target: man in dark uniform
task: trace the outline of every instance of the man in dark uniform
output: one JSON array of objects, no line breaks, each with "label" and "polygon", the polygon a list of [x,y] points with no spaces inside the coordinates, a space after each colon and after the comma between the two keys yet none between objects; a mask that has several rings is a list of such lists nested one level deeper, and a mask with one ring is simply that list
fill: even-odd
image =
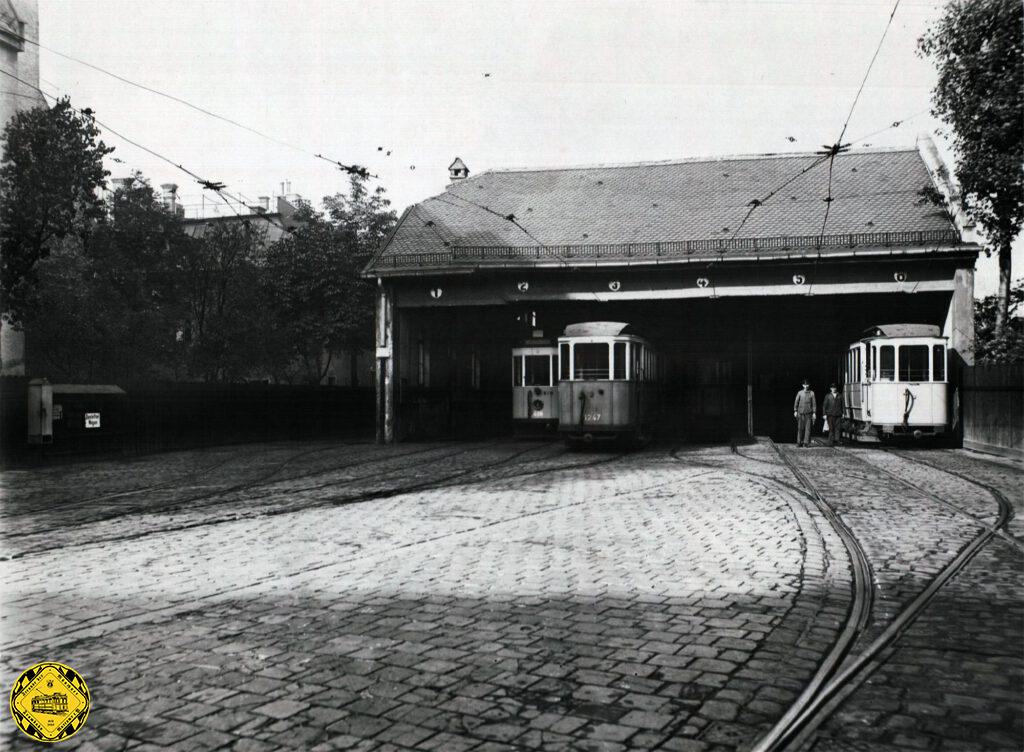
[{"label": "man in dark uniform", "polygon": [[797,420],[797,446],[810,446],[812,427],[816,419],[816,396],[810,388],[809,379],[804,379],[802,383],[803,389],[797,393],[794,404],[794,416]]},{"label": "man in dark uniform", "polygon": [[836,442],[842,444],[840,429],[844,408],[843,396],[838,393],[837,384],[833,383],[830,386],[830,392],[826,396],[823,402],[823,413],[826,417],[828,424],[828,437],[829,447],[834,446]]}]

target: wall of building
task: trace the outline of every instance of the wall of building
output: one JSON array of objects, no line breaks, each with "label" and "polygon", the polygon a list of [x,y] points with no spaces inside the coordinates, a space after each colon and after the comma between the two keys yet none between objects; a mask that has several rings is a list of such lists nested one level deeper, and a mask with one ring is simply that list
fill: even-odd
[{"label": "wall of building", "polygon": [[[0,128],[4,127],[17,112],[37,106],[46,106],[43,98],[35,88],[39,86],[39,62],[38,47],[22,42],[0,30],[0,69],[23,80],[28,84],[21,83],[8,76],[0,76],[4,79],[0,88]],[[0,316],[0,374],[11,376],[25,375],[24,333],[9,324],[5,317]],[[13,26],[20,26],[9,17],[11,7],[22,25],[13,31],[36,41],[39,37],[39,23],[38,2],[34,0],[0,0],[3,4],[10,3],[9,7],[0,6],[5,20],[0,23]]]},{"label": "wall of building", "polygon": [[[4,124],[20,110],[45,104],[43,98],[33,86],[39,86],[39,56],[37,47],[30,44],[19,44],[9,36],[0,33],[0,69],[27,81],[31,86],[20,83],[7,76],[3,76],[3,84],[0,88],[0,124]],[[10,3],[18,17],[24,25],[21,34],[30,39],[37,40],[39,36],[39,20],[38,3],[34,0],[2,0]]]}]

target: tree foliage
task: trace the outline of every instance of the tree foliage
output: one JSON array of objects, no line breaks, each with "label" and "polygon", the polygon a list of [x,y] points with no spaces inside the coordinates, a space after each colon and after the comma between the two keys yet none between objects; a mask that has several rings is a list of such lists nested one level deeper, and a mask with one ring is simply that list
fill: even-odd
[{"label": "tree foliage", "polygon": [[302,365],[302,379],[316,384],[326,375],[335,353],[340,350],[352,351],[371,346],[372,336],[374,291],[372,285],[360,277],[361,271],[380,242],[387,236],[396,219],[382,188],[368,193],[363,176],[353,175],[349,193],[324,198],[325,213],[317,212],[305,204],[295,217],[302,225],[289,236],[281,239],[268,250],[266,261],[266,295],[275,320],[270,330],[276,340],[289,342],[295,362]]},{"label": "tree foliage", "polygon": [[1021,177],[1024,160],[1024,44],[1022,34],[1024,14],[1020,0],[951,0],[937,24],[919,41],[919,53],[935,60],[939,78],[933,93],[933,114],[948,124],[956,156],[955,175],[961,189],[965,209],[981,227],[993,249],[999,253],[1000,283],[994,326],[1001,330],[1009,319],[1011,247],[1024,219],[1024,184]]},{"label": "tree foliage", "polygon": [[267,237],[272,218],[228,217],[188,223],[166,206],[141,174],[104,197],[102,158],[113,150],[98,142],[95,124],[76,115],[65,99],[52,109],[19,114],[4,133],[8,150],[0,171],[4,295],[26,330],[27,361],[32,372],[55,380],[128,384],[152,379],[322,381],[335,352],[372,346],[373,288],[359,273],[397,220],[381,187],[369,192],[365,176],[353,174],[349,192],[324,198],[323,213],[305,204],[288,223],[294,228],[272,244]]},{"label": "tree foliage", "polygon": [[275,349],[267,338],[268,312],[260,289],[264,279],[263,267],[267,230],[266,221],[210,221],[201,238],[192,241],[181,259],[187,314],[180,335],[187,361],[185,369],[189,378],[211,381],[237,381],[259,375],[275,367]]},{"label": "tree foliage", "polygon": [[991,296],[975,301],[974,308],[975,332],[975,359],[978,364],[1024,363],[1024,318],[1015,315],[1024,303],[1024,279],[1018,279],[1011,288],[1009,304],[1009,317],[1005,326],[998,332],[996,325],[996,314],[1001,303],[998,296]]},{"label": "tree foliage", "polygon": [[3,157],[0,165],[0,286],[9,320],[18,322],[24,297],[31,285],[37,263],[48,255],[68,235],[83,232],[102,212],[102,202],[97,189],[103,186],[107,174],[102,165],[103,156],[113,151],[98,139],[99,133],[94,121],[75,112],[65,97],[50,108],[36,108],[18,112],[3,130]]},{"label": "tree foliage", "polygon": [[76,235],[66,236],[58,249],[38,264],[38,283],[26,299],[25,324],[30,361],[42,367],[51,378],[122,383],[148,378],[172,378],[183,374],[175,335],[186,314],[182,301],[184,292],[180,264],[190,243],[182,231],[179,219],[164,209],[147,182],[137,176],[131,185],[113,193],[94,222]]}]

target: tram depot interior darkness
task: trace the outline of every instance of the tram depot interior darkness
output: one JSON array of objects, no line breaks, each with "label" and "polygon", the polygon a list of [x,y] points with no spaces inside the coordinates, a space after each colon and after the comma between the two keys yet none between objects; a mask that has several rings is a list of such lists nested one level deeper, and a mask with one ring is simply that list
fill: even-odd
[{"label": "tram depot interior darkness", "polygon": [[567,302],[499,306],[398,309],[398,435],[399,439],[476,438],[511,434],[511,349],[538,329],[553,342],[568,323],[592,320],[624,321],[661,351],[664,365],[660,438],[689,441],[719,441],[747,435],[747,372],[752,388],[754,433],[786,441],[793,440],[792,402],[803,378],[807,377],[821,400],[831,381],[840,381],[840,365],[849,344],[859,339],[866,328],[876,324],[910,322],[943,325],[951,296],[947,293],[894,294],[612,302]]}]

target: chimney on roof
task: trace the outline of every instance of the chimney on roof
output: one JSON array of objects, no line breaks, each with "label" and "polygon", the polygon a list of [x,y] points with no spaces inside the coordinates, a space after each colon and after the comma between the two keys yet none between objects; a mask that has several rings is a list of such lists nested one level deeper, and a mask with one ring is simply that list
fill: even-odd
[{"label": "chimney on roof", "polygon": [[466,179],[469,174],[469,169],[459,157],[456,157],[449,167],[450,180],[455,181]]},{"label": "chimney on roof", "polygon": [[165,183],[160,186],[162,190],[162,196],[164,207],[173,214],[177,212],[177,197],[178,185],[173,183]]},{"label": "chimney on roof", "polygon": [[268,212],[270,207],[270,196],[258,196],[257,209],[262,212]]}]

